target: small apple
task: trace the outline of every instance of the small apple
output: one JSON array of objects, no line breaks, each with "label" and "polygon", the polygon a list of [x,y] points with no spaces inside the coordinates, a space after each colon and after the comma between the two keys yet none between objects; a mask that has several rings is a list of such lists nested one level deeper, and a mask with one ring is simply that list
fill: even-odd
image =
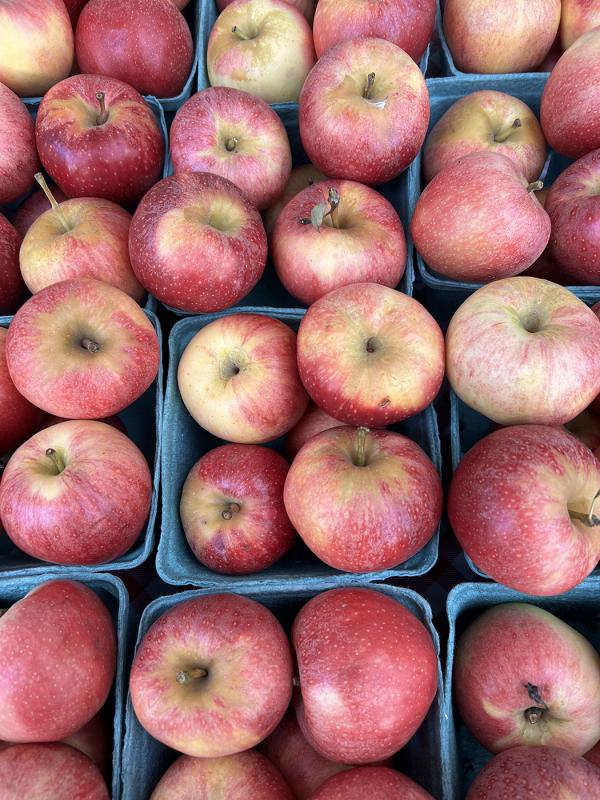
[{"label": "small apple", "polygon": [[364,800],[368,798],[372,800],[435,800],[430,794],[409,778],[401,773],[391,768],[370,766],[355,768],[329,778],[308,800]]},{"label": "small apple", "polygon": [[6,218],[0,212],[0,315],[13,314],[25,292],[25,286],[19,268],[19,250],[21,242],[21,236]]},{"label": "small apple", "polygon": [[[45,212],[51,208],[50,202],[43,190],[39,188],[32,193],[16,210],[11,217],[12,224],[23,238],[35,220]],[[68,198],[60,188],[51,182],[47,182],[48,187],[55,200],[60,203]]]},{"label": "small apple", "polygon": [[579,37],[596,27],[600,26],[600,4],[595,0],[562,0],[561,4],[560,35],[560,40],[563,50],[567,50]]},{"label": "small apple", "polygon": [[298,422],[287,434],[285,440],[285,455],[291,462],[303,445],[311,438],[321,432],[329,429],[343,426],[343,423],[335,419],[311,402],[302,418]]},{"label": "small apple", "polygon": [[[0,83],[0,206],[13,202],[28,192],[34,184],[33,175],[40,168],[35,142],[34,124],[28,110],[18,96],[6,86]],[[2,6],[0,6],[0,21],[2,18]]]},{"label": "small apple", "polygon": [[269,208],[263,212],[263,221],[267,235],[271,237],[272,231],[281,212],[291,199],[304,189],[316,183],[326,180],[325,176],[311,164],[303,164],[292,169],[289,179],[282,194],[276,202]]},{"label": "small apple", "polygon": [[44,415],[42,411],[31,404],[18,392],[10,377],[5,354],[7,331],[4,327],[0,327],[0,407],[2,411],[0,418],[0,456],[10,453],[19,445],[35,432],[42,421]]}]

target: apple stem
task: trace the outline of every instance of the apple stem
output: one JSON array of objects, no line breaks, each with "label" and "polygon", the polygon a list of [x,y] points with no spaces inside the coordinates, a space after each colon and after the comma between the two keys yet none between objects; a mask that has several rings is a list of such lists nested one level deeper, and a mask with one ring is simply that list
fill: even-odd
[{"label": "apple stem", "polygon": [[84,336],[80,343],[81,347],[87,350],[91,353],[97,353],[100,349],[100,345],[96,342]]},{"label": "apple stem", "polygon": [[242,40],[249,40],[254,37],[246,35],[243,31],[242,32],[238,26],[234,25],[232,28],[232,33],[234,33]]},{"label": "apple stem", "polygon": [[57,470],[56,475],[60,474],[65,468],[65,463],[56,451],[52,448],[46,448],[45,454],[53,463]]},{"label": "apple stem", "polygon": [[221,515],[223,519],[227,520],[231,520],[235,514],[240,512],[241,508],[240,504],[236,502],[230,502],[223,511]]},{"label": "apple stem", "polygon": [[202,668],[193,668],[189,670],[183,670],[178,672],[176,676],[176,681],[180,684],[185,684],[189,683],[194,680],[203,678],[208,676],[208,671]]},{"label": "apple stem", "polygon": [[505,130],[498,133],[494,135],[494,141],[498,143],[502,143],[518,128],[522,127],[522,123],[520,119],[516,118],[512,124]]},{"label": "apple stem", "polygon": [[105,106],[105,96],[104,92],[97,92],[96,95],[100,108],[100,112],[96,119],[96,124],[100,126],[106,123],[108,119],[109,114]]},{"label": "apple stem", "polygon": [[543,181],[539,180],[529,184],[527,187],[527,191],[530,192],[535,192],[539,191],[543,189],[544,185]]},{"label": "apple stem", "polygon": [[373,72],[368,74],[367,79],[367,83],[365,89],[363,93],[363,97],[368,100],[372,100],[372,92],[375,80],[376,74]]},{"label": "apple stem", "polygon": [[357,443],[354,462],[356,466],[363,467],[366,465],[366,455],[365,450],[366,440],[366,436],[369,432],[369,428],[361,427],[357,428]]},{"label": "apple stem", "polygon": [[238,140],[239,141],[237,137],[229,137],[226,142],[225,145],[227,151],[229,152],[233,152],[236,148],[238,144]]},{"label": "apple stem", "polygon": [[37,172],[34,177],[50,203],[52,209],[56,214],[63,227],[65,232],[69,232],[70,228],[61,210],[59,204],[54,197],[42,173]]},{"label": "apple stem", "polygon": [[579,512],[569,509],[569,514],[571,518],[584,523],[588,527],[597,527],[600,523],[600,518],[593,514],[594,507],[598,498],[600,495],[600,490],[598,490],[592,499],[588,513]]}]

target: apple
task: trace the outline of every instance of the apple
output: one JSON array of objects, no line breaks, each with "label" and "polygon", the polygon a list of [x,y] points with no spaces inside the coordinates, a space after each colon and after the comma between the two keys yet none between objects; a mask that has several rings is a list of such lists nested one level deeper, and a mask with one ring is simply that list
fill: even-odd
[{"label": "apple", "polygon": [[445,0],[443,8],[443,30],[456,67],[464,72],[475,73],[514,73],[529,72],[539,64],[550,49],[558,32],[561,10],[561,0],[529,0],[525,3],[520,0],[508,0],[490,5],[488,0]]},{"label": "apple", "polygon": [[287,516],[283,502],[283,488],[289,465],[277,451],[256,445],[238,444],[227,444],[210,451],[200,458],[189,472],[182,491],[180,509],[182,524],[187,541],[197,559],[212,570],[226,574],[246,574],[261,571],[272,565],[291,549],[296,540],[295,532]]},{"label": "apple", "polygon": [[[554,259],[551,254],[551,238],[549,243],[544,251],[534,263],[520,274],[526,276],[541,278],[565,286],[573,284],[574,280]],[[546,202],[549,191],[549,187],[545,187],[534,192],[536,197],[544,208],[546,208]]]},{"label": "apple", "polygon": [[282,195],[291,172],[291,153],[287,133],[278,115],[260,98],[233,88],[223,87],[212,87],[197,93],[184,103],[175,116],[170,130],[170,153],[175,175],[185,172],[205,172],[217,174],[233,182],[258,209],[267,209]]},{"label": "apple", "polygon": [[429,120],[429,97],[424,78],[419,68],[407,54],[393,43],[378,38],[362,38],[343,42],[333,47],[322,56],[305,81],[299,100],[299,127],[302,143],[311,162],[329,177],[349,179],[369,184],[383,183],[396,177],[413,161],[425,139]]},{"label": "apple", "polygon": [[0,407],[2,411],[0,418],[0,456],[10,453],[27,438],[34,433],[42,421],[44,415],[42,411],[31,404],[18,392],[10,377],[5,355],[7,331],[4,327],[0,327]]},{"label": "apple", "polygon": [[233,594],[202,595],[179,603],[160,617],[147,631],[135,655],[130,676],[130,696],[137,718],[145,729],[159,741],[185,754],[206,758],[217,758],[247,750],[266,738],[279,723],[291,699],[293,670],[291,648],[281,625],[267,608],[248,598]]},{"label": "apple", "polygon": [[300,690],[295,699],[299,725],[310,744],[324,757],[343,763],[362,764],[389,757],[406,744],[422,723],[437,692],[437,657],[430,634],[418,619],[399,602],[373,589],[361,588],[341,588],[324,592],[311,599],[300,611],[293,624],[292,637],[299,672]]},{"label": "apple", "polygon": [[83,73],[108,76],[123,81],[143,94],[164,98],[178,96],[183,89],[192,68],[194,56],[194,45],[189,27],[184,17],[171,0],[127,0],[126,14],[120,0],[89,0],[83,8],[77,24],[75,39],[76,58]]},{"label": "apple", "polygon": [[[0,83],[0,206],[13,202],[29,191],[34,183],[33,176],[39,167],[39,162],[35,142],[34,123],[26,107],[17,95],[6,86]],[[2,17],[2,10],[0,6],[0,21]]]},{"label": "apple", "polygon": [[395,288],[405,271],[407,248],[402,222],[390,202],[373,189],[353,181],[331,180],[309,186],[296,195],[280,213],[271,236],[271,251],[277,275],[287,291],[307,306],[332,290],[357,282],[372,282]]},{"label": "apple", "polygon": [[430,794],[405,775],[391,768],[370,766],[355,768],[329,778],[314,794],[310,796],[310,800],[364,800],[368,798],[372,800],[434,800]]},{"label": "apple", "polygon": [[296,196],[299,192],[315,183],[326,180],[326,178],[313,164],[303,164],[292,169],[289,179],[282,194],[277,201],[272,204],[263,214],[263,221],[267,235],[271,237],[272,231],[281,212],[291,199]]},{"label": "apple", "polygon": [[593,451],[600,449],[600,414],[596,411],[592,405],[571,421],[565,425],[566,429]]},{"label": "apple", "polygon": [[284,323],[267,316],[245,313],[235,313],[218,319],[202,327],[188,344],[180,359],[177,375],[178,385],[183,403],[195,421],[216,437],[238,443],[259,444],[274,440],[291,429],[303,415],[308,404],[308,398],[300,380],[296,360],[296,334]]},{"label": "apple", "polygon": [[592,748],[589,752],[584,755],[584,759],[585,758],[597,767],[600,768],[600,742]]},{"label": "apple", "polygon": [[96,714],[106,701],[114,678],[116,665],[116,641],[114,625],[107,608],[93,591],[81,583],[67,580],[58,580],[42,583],[6,610],[0,618],[0,738],[13,742],[30,742],[59,740],[76,732]]},{"label": "apple", "polygon": [[14,312],[25,292],[25,285],[22,279],[19,267],[19,250],[21,242],[21,236],[5,217],[0,212],[0,315],[6,315]]},{"label": "apple", "polygon": [[448,380],[456,393],[467,405],[501,425],[529,423],[548,425],[560,425],[570,421],[588,406],[600,392],[600,322],[594,313],[568,290],[548,281],[530,277],[516,277],[493,282],[472,294],[457,310],[451,320],[446,334],[446,359]]},{"label": "apple", "polygon": [[[50,202],[43,190],[40,188],[35,191],[22,203],[18,207],[11,217],[11,223],[23,238],[35,220],[45,212],[51,208]],[[68,198],[60,188],[51,182],[47,182],[47,186],[55,200],[60,203]]]},{"label": "apple", "polygon": [[296,455],[303,445],[312,437],[323,431],[342,426],[345,424],[332,417],[317,406],[311,402],[302,418],[298,422],[287,434],[285,440],[285,453],[287,458],[291,461]]},{"label": "apple", "polygon": [[437,396],[444,376],[444,347],[443,336],[437,323],[419,302],[390,288],[371,283],[360,283],[336,289],[323,297],[311,306],[302,320],[298,334],[298,369],[303,383],[312,400],[327,413],[347,425],[385,426],[419,413]]},{"label": "apple", "polygon": [[102,710],[78,731],[63,739],[62,743],[78,750],[88,757],[96,766],[107,780],[110,778],[112,765],[113,735],[113,729],[112,720],[108,720],[108,715]]},{"label": "apple", "polygon": [[[314,16],[317,0],[287,0],[285,1],[297,8],[305,17],[309,23],[312,23]],[[221,12],[235,0],[216,0],[216,5],[219,12]]]},{"label": "apple", "polygon": [[577,39],[558,61],[545,86],[541,100],[541,125],[548,144],[556,151],[571,158],[578,158],[600,147],[600,91],[598,91],[597,76],[600,70],[600,28],[596,28]]},{"label": "apple", "polygon": [[87,196],[105,198],[122,205],[136,201],[161,177],[163,164],[164,146],[159,126],[152,112],[139,93],[122,82],[111,78],[93,75],[78,75],[67,79],[51,89],[42,100],[37,114],[36,127],[37,146],[42,164],[50,176],[69,197]]},{"label": "apple", "polygon": [[[125,425],[119,417],[115,415],[115,416],[106,417],[102,419],[102,422],[113,427],[118,431],[127,436],[128,432]],[[56,424],[68,421],[68,419],[55,416],[44,415],[45,417],[43,422],[38,428],[38,430],[42,430]]]},{"label": "apple", "polygon": [[[559,59],[563,53],[563,49],[560,43],[560,37],[558,34],[552,46],[542,61],[537,67],[535,71],[538,72],[551,72],[554,68]],[[563,2],[560,6],[564,7]],[[561,15],[562,17],[562,10]]]},{"label": "apple", "polygon": [[157,376],[160,359],[160,350],[157,336],[152,324],[136,302],[122,291],[103,282],[88,278],[78,278],[57,283],[42,289],[21,307],[11,323],[6,345],[6,357],[11,378],[19,392],[35,405],[52,415],[77,419],[106,417],[120,412],[143,394]]},{"label": "apple", "polygon": [[580,36],[596,27],[600,26],[600,5],[594,0],[562,0],[561,5],[561,14],[559,34],[560,34],[560,40],[563,50],[567,50]]},{"label": "apple", "polygon": [[297,102],[304,80],[316,61],[311,28],[303,15],[291,4],[282,0],[238,0],[220,14],[211,31],[207,46],[206,59],[209,81],[212,86],[226,86],[243,90],[259,97],[268,103]]}]

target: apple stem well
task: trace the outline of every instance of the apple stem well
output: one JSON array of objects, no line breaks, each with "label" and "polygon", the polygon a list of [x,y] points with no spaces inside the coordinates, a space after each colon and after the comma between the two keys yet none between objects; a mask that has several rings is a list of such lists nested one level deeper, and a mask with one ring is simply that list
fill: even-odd
[{"label": "apple stem well", "polygon": [[368,428],[360,426],[357,430],[356,437],[357,435],[354,463],[357,467],[362,467],[366,466],[366,435],[370,432]]},{"label": "apple stem well", "polygon": [[522,127],[522,123],[520,119],[516,118],[512,124],[507,128],[498,132],[498,133],[494,135],[494,141],[497,143],[502,143],[506,141],[514,132],[518,128]]},{"label": "apple stem well", "polygon": [[231,520],[235,514],[239,513],[241,509],[240,504],[236,502],[230,502],[222,512],[221,515],[223,519],[227,520]]},{"label": "apple stem well", "polygon": [[100,112],[96,118],[96,124],[99,126],[104,124],[107,122],[109,114],[106,108],[105,103],[105,96],[104,92],[97,92],[96,95],[100,108]]},{"label": "apple stem well", "polygon": [[208,671],[200,667],[196,667],[188,670],[182,670],[177,673],[176,677],[176,681],[180,684],[187,684],[195,680],[207,677],[208,675]]},{"label": "apple stem well", "polygon": [[51,461],[56,469],[56,475],[60,474],[65,468],[65,464],[63,460],[54,448],[46,448],[45,454]]},{"label": "apple stem well", "polygon": [[64,232],[69,232],[70,228],[61,210],[59,204],[54,197],[42,173],[35,173],[35,179],[39,185],[50,203],[52,209],[55,213],[64,229]]},{"label": "apple stem well", "polygon": [[598,490],[592,499],[589,510],[587,513],[580,512],[569,509],[569,516],[573,519],[582,522],[588,527],[595,527],[600,525],[600,518],[593,514],[594,509],[596,502],[600,496],[600,490]]}]

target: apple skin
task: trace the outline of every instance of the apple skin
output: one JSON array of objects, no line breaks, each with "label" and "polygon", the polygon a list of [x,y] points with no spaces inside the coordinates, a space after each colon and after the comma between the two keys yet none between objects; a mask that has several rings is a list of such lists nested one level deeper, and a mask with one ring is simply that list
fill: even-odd
[{"label": "apple skin", "polygon": [[443,30],[457,68],[463,72],[488,74],[529,72],[539,64],[550,49],[558,32],[561,10],[561,0],[527,0],[526,4],[518,0],[505,0],[501,4],[491,4],[486,0],[445,0],[443,15]]},{"label": "apple skin", "polygon": [[347,427],[327,430],[310,439],[295,457],[285,481],[284,494],[285,507],[292,524],[305,543],[322,561],[336,569],[354,573],[367,572],[390,568],[404,562],[420,550],[432,537],[440,521],[443,501],[441,480],[430,460],[418,445],[403,435],[389,431],[366,432]]},{"label": "apple skin", "polygon": [[566,289],[548,281],[530,277],[516,277],[493,282],[472,294],[456,311],[448,327],[446,338],[446,371],[452,388],[467,405],[501,425],[530,423],[548,425],[560,425],[570,421],[588,406],[600,392],[600,376],[597,366],[600,361],[600,326],[598,318],[585,304]]},{"label": "apple skin", "polygon": [[284,323],[269,317],[255,314],[237,313],[217,319],[203,327],[188,344],[180,360],[177,377],[180,394],[187,409],[196,422],[216,437],[238,443],[259,444],[274,440],[286,433],[297,423],[304,413],[308,404],[308,397],[301,383],[296,362],[296,334]]},{"label": "apple skin", "polygon": [[313,184],[326,180],[326,178],[313,164],[303,164],[292,169],[289,179],[282,194],[276,202],[269,208],[263,212],[263,221],[267,235],[270,238],[276,222],[281,212],[289,202],[295,196],[304,189]]},{"label": "apple skin", "polygon": [[10,453],[19,445],[35,432],[42,421],[44,416],[43,412],[30,403],[18,392],[11,379],[8,370],[5,353],[7,330],[0,326],[0,408],[2,408],[2,414],[0,418],[0,456]]},{"label": "apple skin", "polygon": [[[295,196],[280,213],[271,236],[271,251],[277,275],[288,292],[308,306],[332,290],[350,284],[364,282],[379,283],[392,288],[397,286],[406,268],[406,240],[401,220],[390,202],[373,189],[353,181],[331,180],[309,186]],[[334,189],[339,197],[339,204],[331,216],[325,216],[319,228],[309,223],[313,209],[322,203],[329,212],[328,194]]]},{"label": "apple skin", "polygon": [[[298,334],[298,367],[301,379],[312,400],[327,413],[347,425],[385,426],[417,414],[433,401],[439,391],[444,375],[444,342],[440,327],[422,305],[415,300],[390,288],[376,284],[360,283],[337,289],[319,300],[310,307],[301,322]],[[400,373],[404,376],[401,384],[395,376]]]},{"label": "apple skin", "polygon": [[[423,75],[410,56],[391,42],[375,38],[362,38],[339,43],[322,56],[305,81],[299,100],[299,126],[302,143],[311,162],[326,175],[371,184],[383,183],[399,175],[415,158],[426,136],[429,119],[429,96]],[[369,99],[365,98],[368,76],[374,72],[375,76]]]},{"label": "apple skin", "polygon": [[[493,754],[519,745],[543,745],[559,747],[583,756],[600,738],[600,656],[586,638],[551,613],[527,603],[508,603],[486,610],[464,632],[456,645],[453,678],[455,703],[463,720],[476,739]],[[535,714],[532,722],[527,713]]]},{"label": "apple skin", "polygon": [[256,445],[227,444],[207,452],[192,468],[183,487],[180,506],[182,525],[190,548],[200,562],[214,571],[226,574],[248,574],[266,569],[288,552],[296,541],[295,532],[287,516],[283,502],[283,488],[289,465],[277,451]]},{"label": "apple skin", "polygon": [[0,315],[13,314],[25,292],[25,286],[19,268],[19,250],[21,243],[21,236],[6,218],[0,212]]},{"label": "apple skin", "polygon": [[112,764],[113,736],[113,725],[107,714],[102,709],[87,723],[81,729],[62,740],[62,744],[66,744],[87,756],[96,766],[107,781],[110,779]]},{"label": "apple skin", "polygon": [[540,118],[543,132],[550,147],[563,155],[576,159],[600,147],[600,93],[597,86],[597,77],[600,71],[600,28],[596,28],[582,36],[564,53],[551,73],[542,93]]},{"label": "apple skin", "polygon": [[[233,594],[216,594],[196,597],[180,603],[160,617],[148,630],[135,655],[130,676],[130,696],[138,720],[149,733],[161,742],[185,754],[206,758],[216,758],[241,752],[256,745],[272,732],[283,716],[291,700],[293,667],[290,644],[279,622],[267,608],[248,598]],[[189,671],[198,668],[208,670],[208,680],[204,686],[202,677],[191,677]]]},{"label": "apple skin", "polygon": [[406,744],[422,723],[434,699],[437,688],[437,658],[430,634],[417,618],[397,601],[372,589],[358,588],[342,588],[323,592],[306,603],[295,619],[292,630],[292,642],[296,652],[301,691],[294,696],[299,725],[308,742],[324,757],[343,763],[364,764],[389,757]]},{"label": "apple skin", "polygon": [[310,796],[309,800],[364,800],[368,798],[372,800],[435,800],[430,794],[405,775],[391,768],[370,766],[355,768],[329,778],[314,794]]},{"label": "apple skin", "polygon": [[563,50],[567,50],[580,36],[596,27],[600,26],[600,7],[595,0],[562,0],[561,5],[561,16],[559,33],[560,35],[560,40]]},{"label": "apple skin", "polygon": [[[520,274],[523,276],[527,276],[545,279],[563,286],[573,285],[574,280],[553,258],[551,254],[551,238],[549,243],[544,251],[534,263]],[[549,191],[549,187],[545,187],[534,192],[536,197],[544,208],[546,208],[546,202]]]},{"label": "apple skin", "polygon": [[292,461],[303,445],[311,438],[319,433],[329,429],[343,426],[345,424],[332,417],[317,406],[311,402],[302,418],[299,421],[287,434],[285,440],[285,454],[289,461]]},{"label": "apple skin", "polygon": [[[317,0],[287,0],[285,1],[297,8],[305,17],[309,23],[312,23],[314,17]],[[220,14],[225,8],[231,4],[235,0],[216,0],[217,8]]]},{"label": "apple skin", "polygon": [[[39,107],[36,123],[36,140],[41,162],[50,176],[69,197],[101,197],[123,205],[135,202],[160,178],[163,166],[164,146],[159,126],[152,112],[139,93],[125,83],[111,78],[94,75],[76,75],[61,82],[46,94]],[[109,114],[107,122],[99,125],[100,107],[96,95],[99,91],[105,95],[105,106]]]},{"label": "apple skin", "polygon": [[[34,183],[34,175],[39,169],[39,162],[35,142],[34,123],[26,107],[17,95],[6,86],[0,83],[0,206],[13,202],[29,191]],[[0,8],[0,20],[3,14]]]},{"label": "apple skin", "polygon": [[[11,217],[11,223],[23,238],[31,226],[43,213],[51,208],[50,203],[42,190],[38,189],[31,194],[16,210]],[[49,188],[57,202],[61,203],[68,198],[60,188],[49,181],[48,184]]]}]

